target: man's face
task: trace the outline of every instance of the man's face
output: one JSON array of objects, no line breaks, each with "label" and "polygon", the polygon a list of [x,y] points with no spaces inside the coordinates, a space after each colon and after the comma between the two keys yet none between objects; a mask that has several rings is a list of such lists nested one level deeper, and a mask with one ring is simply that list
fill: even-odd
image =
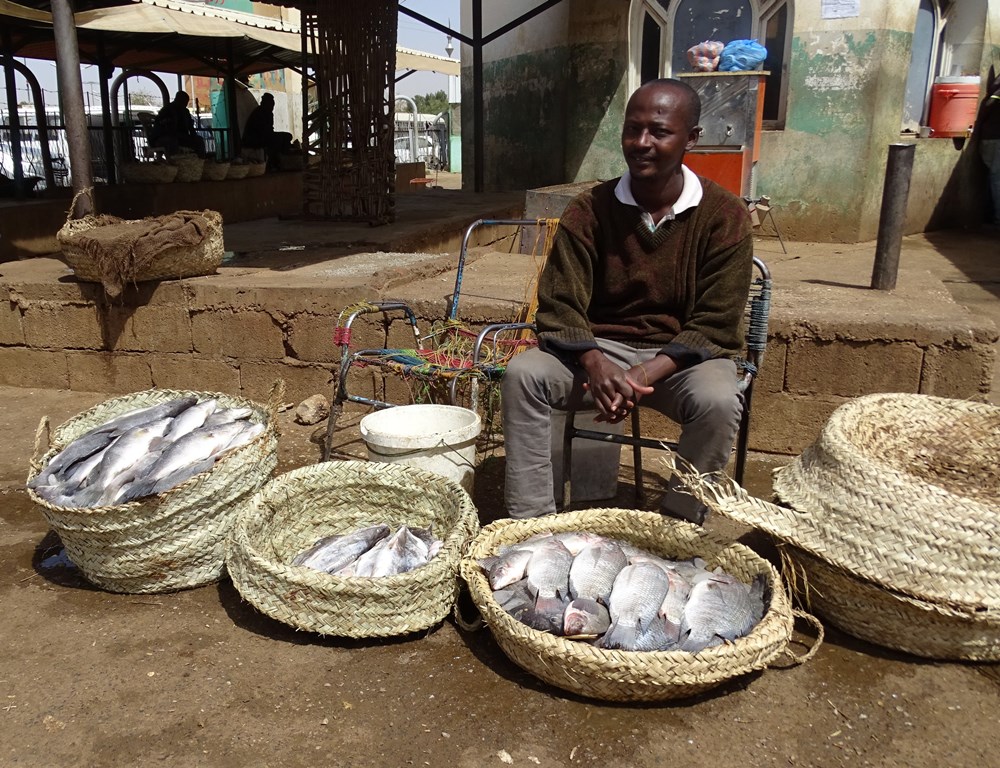
[{"label": "man's face", "polygon": [[661,180],[665,182],[679,170],[685,151],[692,149],[698,140],[698,127],[689,127],[689,106],[686,98],[673,87],[642,87],[633,94],[628,103],[622,132],[622,149],[631,177],[641,180]]}]

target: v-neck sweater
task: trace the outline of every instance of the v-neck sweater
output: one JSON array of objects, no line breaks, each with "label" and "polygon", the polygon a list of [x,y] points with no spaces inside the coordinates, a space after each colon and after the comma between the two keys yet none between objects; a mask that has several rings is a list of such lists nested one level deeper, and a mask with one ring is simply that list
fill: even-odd
[{"label": "v-neck sweater", "polygon": [[750,220],[745,203],[713,181],[700,177],[703,188],[702,202],[651,232],[641,218],[641,209],[621,203],[614,195],[617,179],[604,182],[572,199],[562,215],[549,257],[539,280],[536,321],[541,348],[557,353],[577,353],[597,347],[594,337],[615,340],[640,348],[659,347],[683,368],[713,357],[735,357],[743,347],[742,320],[751,278],[753,249]]}]

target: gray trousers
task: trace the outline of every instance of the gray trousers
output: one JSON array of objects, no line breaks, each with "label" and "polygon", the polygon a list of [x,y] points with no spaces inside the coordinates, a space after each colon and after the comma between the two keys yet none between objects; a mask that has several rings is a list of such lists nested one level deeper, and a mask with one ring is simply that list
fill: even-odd
[{"label": "gray trousers", "polygon": [[[505,500],[508,514],[515,518],[527,518],[556,512],[552,475],[550,414],[552,410],[577,410],[593,406],[593,399],[582,389],[586,376],[582,366],[569,364],[551,354],[534,348],[513,357],[502,379],[502,409],[506,464]],[[721,470],[727,465],[742,414],[742,397],[738,390],[738,378],[735,363],[727,359],[711,359],[681,371],[655,385],[655,392],[642,398],[641,405],[655,409],[682,426],[677,452],[701,472]],[[700,523],[704,520],[705,508],[692,497],[677,490],[671,482],[660,511]],[[626,369],[655,357],[658,349],[636,349],[620,342],[598,339],[597,344],[609,358]]]}]

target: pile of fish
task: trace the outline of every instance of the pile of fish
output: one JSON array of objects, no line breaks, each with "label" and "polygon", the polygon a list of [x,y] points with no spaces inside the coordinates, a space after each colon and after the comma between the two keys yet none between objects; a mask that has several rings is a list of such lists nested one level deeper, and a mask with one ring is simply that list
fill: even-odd
[{"label": "pile of fish", "polygon": [[391,536],[391,528],[385,524],[377,524],[360,529],[344,535],[334,535],[319,539],[312,547],[297,555],[292,561],[292,565],[301,565],[342,577],[381,577],[405,573],[425,564],[438,554],[444,543],[433,535],[430,528],[409,527],[402,524]]},{"label": "pile of fish", "polygon": [[507,613],[532,628],[575,639],[592,641],[599,648],[638,651],[684,650],[692,653],[745,636],[763,617],[768,596],[763,575],[748,585],[717,568],[709,572],[703,559],[678,561],[662,558],[621,541],[586,532],[543,533],[499,550],[497,555],[478,561],[488,578],[495,599]]},{"label": "pile of fish", "polygon": [[251,442],[266,429],[264,424],[248,420],[253,411],[249,408],[224,408],[214,399],[199,400],[194,396],[186,396],[125,413],[83,434],[54,456],[45,468],[29,485],[40,497],[58,506],[82,508],[115,505],[162,493],[211,468],[223,453]]}]

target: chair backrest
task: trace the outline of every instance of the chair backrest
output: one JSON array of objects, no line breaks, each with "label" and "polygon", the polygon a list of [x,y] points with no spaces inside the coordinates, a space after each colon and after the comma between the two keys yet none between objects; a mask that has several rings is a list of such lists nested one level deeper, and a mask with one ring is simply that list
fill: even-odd
[{"label": "chair backrest", "polygon": [[768,327],[772,287],[771,274],[765,262],[755,255],[752,263],[757,274],[751,283],[745,316],[746,327],[745,331],[746,357],[747,362],[754,367],[754,376],[762,366],[768,338]]},{"label": "chair backrest", "polygon": [[[522,243],[531,242],[531,249],[527,253],[536,260],[536,268],[532,283],[526,289],[525,296],[528,316],[533,318],[534,309],[537,305],[537,279],[551,246],[553,237],[559,221],[557,218],[541,219],[479,219],[470,224],[464,233],[457,268],[455,284],[448,310],[448,320],[458,321],[458,309],[465,266],[472,236],[476,229],[483,226],[520,226]],[[529,231],[529,227],[536,228],[532,240]]]}]

